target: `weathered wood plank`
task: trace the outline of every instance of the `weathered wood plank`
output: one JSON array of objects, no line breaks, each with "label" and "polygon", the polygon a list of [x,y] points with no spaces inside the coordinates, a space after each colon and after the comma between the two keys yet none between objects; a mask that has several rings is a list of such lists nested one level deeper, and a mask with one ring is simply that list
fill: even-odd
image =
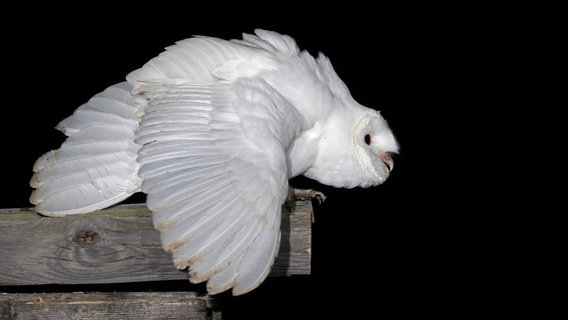
[{"label": "weathered wood plank", "polygon": [[[40,216],[31,209],[0,209],[0,285],[90,284],[158,281],[187,279],[187,273],[176,269],[173,265],[171,257],[161,246],[159,232],[153,228],[150,211],[142,204],[122,205],[88,214],[54,218]],[[311,201],[297,202],[294,215],[283,209],[282,218],[282,237],[280,251],[272,270],[271,276],[309,274],[311,265],[311,228],[312,210]]]},{"label": "weathered wood plank", "polygon": [[18,293],[12,294],[0,293],[0,319],[83,319],[137,319],[221,319],[221,311],[210,308],[207,297],[188,292],[124,292],[102,293],[86,293],[76,292],[74,293],[56,293],[26,294]]}]

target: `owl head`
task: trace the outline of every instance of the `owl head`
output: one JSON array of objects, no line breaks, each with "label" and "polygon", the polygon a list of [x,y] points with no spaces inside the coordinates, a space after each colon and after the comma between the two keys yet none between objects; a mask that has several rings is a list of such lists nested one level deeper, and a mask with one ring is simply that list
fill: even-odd
[{"label": "owl head", "polygon": [[340,112],[330,117],[322,131],[316,159],[313,165],[304,175],[327,185],[346,188],[375,186],[383,183],[389,176],[394,167],[394,162],[391,155],[398,152],[399,146],[393,134],[386,121],[379,112],[365,107],[359,107],[356,112]]}]

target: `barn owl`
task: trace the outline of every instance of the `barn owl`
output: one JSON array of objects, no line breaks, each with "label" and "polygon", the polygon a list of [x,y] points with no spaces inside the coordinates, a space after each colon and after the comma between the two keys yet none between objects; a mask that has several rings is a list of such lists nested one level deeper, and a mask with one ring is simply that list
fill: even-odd
[{"label": "barn owl", "polygon": [[41,155],[35,163],[30,184],[34,189],[29,199],[38,213],[54,217],[92,212],[116,204],[137,192],[145,193],[155,228],[160,231],[163,248],[172,254],[173,264],[180,269],[188,269],[190,282],[206,282],[208,293],[215,294],[231,289],[233,295],[241,295],[258,287],[268,275],[279,249],[281,208],[288,196],[288,180],[300,174],[336,188],[371,187],[384,183],[393,168],[392,154],[398,152],[398,144],[386,121],[379,112],[356,102],[326,56],[320,53],[316,58],[300,48],[292,37],[268,30],[256,29],[253,34],[243,34],[242,39],[227,40],[204,36],[195,36],[177,42],[125,77],[125,81],[112,85],[91,98],[57,126],[67,137],[60,147]]}]

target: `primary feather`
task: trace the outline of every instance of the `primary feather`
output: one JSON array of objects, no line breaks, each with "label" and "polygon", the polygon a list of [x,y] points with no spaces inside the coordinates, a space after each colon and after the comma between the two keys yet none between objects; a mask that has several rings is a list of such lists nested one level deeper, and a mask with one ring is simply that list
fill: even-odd
[{"label": "primary feather", "polygon": [[84,213],[110,206],[139,191],[147,193],[147,205],[153,212],[154,225],[161,233],[162,247],[172,253],[174,265],[181,269],[189,267],[190,282],[206,281],[209,293],[218,293],[232,288],[233,295],[243,294],[259,286],[267,276],[277,254],[280,242],[281,207],[288,193],[288,179],[301,174],[336,187],[374,186],[384,182],[393,166],[389,153],[398,152],[398,145],[389,127],[378,112],[358,104],[335,72],[328,58],[321,54],[316,58],[299,48],[291,37],[271,31],[257,29],[254,34],[244,34],[242,39],[231,41],[201,36],[180,41],[126,76],[126,81],[112,86],[92,98],[57,126],[69,137],[58,150],[47,152],[36,161],[30,185],[35,189],[30,198],[37,212],[53,216]]},{"label": "primary feather", "polygon": [[48,152],[39,158],[34,165],[34,172],[30,184],[35,188],[30,197],[31,203],[36,204],[35,211],[52,216],[60,216],[90,212],[107,207],[123,200],[140,190],[141,180],[138,176],[139,164],[136,159],[140,145],[134,143],[135,131],[140,120],[137,115],[138,107],[132,103],[131,92],[133,85],[123,82],[112,86],[92,98],[76,110],[73,115],[60,122],[57,128],[69,136],[59,149]]}]

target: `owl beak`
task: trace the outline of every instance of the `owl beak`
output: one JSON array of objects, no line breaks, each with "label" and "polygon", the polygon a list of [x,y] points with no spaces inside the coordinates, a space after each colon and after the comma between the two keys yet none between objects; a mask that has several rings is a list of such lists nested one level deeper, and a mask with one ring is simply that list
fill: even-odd
[{"label": "owl beak", "polygon": [[394,162],[391,156],[386,152],[381,152],[380,154],[380,158],[385,164],[387,168],[387,171],[390,172],[393,170],[394,166]]}]

